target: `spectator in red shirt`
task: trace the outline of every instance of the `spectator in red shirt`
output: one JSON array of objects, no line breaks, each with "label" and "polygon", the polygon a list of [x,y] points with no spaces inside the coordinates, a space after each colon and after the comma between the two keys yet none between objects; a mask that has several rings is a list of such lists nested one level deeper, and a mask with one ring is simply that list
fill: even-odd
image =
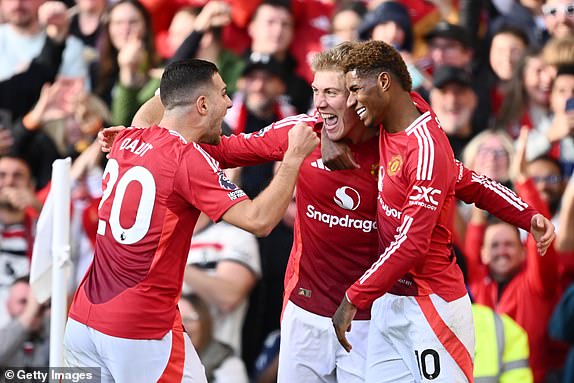
[{"label": "spectator in red shirt", "polygon": [[[474,215],[467,227],[465,254],[468,266],[468,282],[475,302],[491,307],[497,312],[507,314],[528,332],[531,353],[530,358],[530,365],[533,371],[535,382],[543,382],[547,373],[554,368],[559,367],[562,359],[557,346],[550,341],[547,331],[547,325],[553,308],[559,297],[560,285],[558,257],[553,245],[549,247],[545,257],[540,256],[533,241],[529,237],[525,249],[521,242],[519,232],[513,227],[505,223],[495,223],[487,225],[486,218]],[[529,182],[525,175],[525,169],[522,169],[515,182],[522,197],[528,204],[548,217],[548,209],[536,192],[532,193],[523,187]],[[517,151],[517,157],[524,164],[525,138],[523,136]]]}]

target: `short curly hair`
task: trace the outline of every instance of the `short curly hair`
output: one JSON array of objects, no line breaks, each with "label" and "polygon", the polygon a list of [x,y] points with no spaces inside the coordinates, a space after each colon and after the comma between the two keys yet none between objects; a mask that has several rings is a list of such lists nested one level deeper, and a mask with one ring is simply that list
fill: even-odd
[{"label": "short curly hair", "polygon": [[412,89],[412,81],[406,65],[399,52],[391,46],[381,41],[369,41],[356,44],[350,52],[345,57],[343,64],[343,68],[345,72],[356,70],[359,76],[370,76],[377,75],[383,71],[387,71],[396,77],[404,90],[410,92]]}]

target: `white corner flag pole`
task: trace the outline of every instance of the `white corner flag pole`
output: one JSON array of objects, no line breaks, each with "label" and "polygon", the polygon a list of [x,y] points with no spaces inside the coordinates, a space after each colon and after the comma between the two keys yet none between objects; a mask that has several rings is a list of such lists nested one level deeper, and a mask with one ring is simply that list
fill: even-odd
[{"label": "white corner flag pole", "polygon": [[55,160],[53,164],[51,189],[54,199],[54,207],[52,241],[52,280],[50,336],[50,367],[63,367],[63,343],[67,312],[67,293],[68,279],[70,275],[70,214],[71,180],[70,170],[71,166],[71,158]]}]

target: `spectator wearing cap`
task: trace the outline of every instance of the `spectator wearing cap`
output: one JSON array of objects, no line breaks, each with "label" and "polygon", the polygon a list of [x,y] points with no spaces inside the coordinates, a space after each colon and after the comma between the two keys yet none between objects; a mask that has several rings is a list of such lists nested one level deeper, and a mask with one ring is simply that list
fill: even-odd
[{"label": "spectator wearing cap", "polygon": [[238,81],[238,91],[233,99],[233,105],[226,115],[225,120],[235,134],[255,132],[275,121],[296,114],[294,107],[287,102],[285,95],[286,86],[281,65],[271,56],[253,56],[253,59],[248,62],[244,68]]},{"label": "spectator wearing cap", "polygon": [[477,105],[477,97],[472,87],[470,74],[464,69],[453,66],[446,65],[436,69],[433,75],[433,86],[430,92],[430,103],[441,123],[441,125],[448,137],[454,152],[456,158],[461,160],[462,151],[473,135],[472,118],[474,112]]},{"label": "spectator wearing cap", "polygon": [[471,40],[469,34],[462,26],[449,23],[444,20],[436,24],[435,28],[423,37],[428,45],[428,53],[430,61],[430,69],[444,65],[454,66],[461,68],[470,69],[473,57],[473,50],[471,46]]},{"label": "spectator wearing cap", "polygon": [[267,57],[271,57],[280,65],[283,79],[286,85],[286,94],[289,98],[289,102],[296,108],[299,113],[307,113],[311,107],[312,93],[310,85],[301,77],[296,74],[297,62],[289,51],[294,35],[294,19],[292,11],[287,2],[278,0],[265,0],[258,6],[248,27],[248,32],[252,41],[250,49],[245,54],[246,60],[257,61],[265,60]]},{"label": "spectator wearing cap", "polygon": [[[287,102],[285,96],[286,84],[282,76],[282,67],[272,56],[263,56],[247,63],[238,82],[238,89],[233,98],[233,105],[228,111],[224,120],[229,126],[234,134],[249,133],[254,133],[276,121],[296,114],[295,108]],[[243,168],[239,182],[246,194],[254,198],[269,182],[273,175],[273,163],[267,163]]]}]

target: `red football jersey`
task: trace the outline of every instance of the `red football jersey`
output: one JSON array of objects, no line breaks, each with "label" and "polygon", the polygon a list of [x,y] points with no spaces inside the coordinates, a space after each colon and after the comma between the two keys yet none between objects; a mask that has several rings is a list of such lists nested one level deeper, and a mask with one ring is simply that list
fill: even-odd
[{"label": "red football jersey", "polygon": [[[294,242],[285,278],[285,296],[304,309],[322,316],[331,316],[337,307],[347,287],[364,272],[377,256],[376,215],[376,180],[378,165],[378,141],[375,137],[369,141],[359,145],[350,145],[354,155],[361,166],[359,170],[331,171],[322,163],[320,148],[316,148],[305,160],[301,166],[296,189],[297,214],[294,229]],[[227,137],[223,137],[220,145],[203,147],[225,167],[243,166],[273,160],[281,161],[288,146],[288,131],[298,122],[305,122],[320,129],[321,123],[316,116],[300,115],[286,118],[267,127],[256,133]],[[368,309],[358,313],[358,319],[368,319],[370,314]]]},{"label": "red football jersey", "polygon": [[434,292],[449,302],[466,294],[462,272],[459,268],[451,248],[452,210],[455,206],[454,196],[458,170],[450,144],[435,115],[424,101],[413,95],[414,101],[423,113],[403,131],[391,134],[381,128],[379,149],[381,166],[379,171],[378,190],[379,259],[347,290],[347,299],[359,308],[367,307],[376,299],[388,291],[400,295],[428,295]]},{"label": "red football jersey", "polygon": [[[378,240],[376,227],[378,156],[379,138],[375,137],[365,143],[349,146],[361,167],[355,170],[331,171],[322,163],[320,148],[316,149],[304,162],[301,167],[296,191],[297,216],[294,228],[294,242],[285,277],[285,296],[302,308],[316,314],[329,317],[334,314],[345,292],[378,258]],[[315,116],[299,115],[284,119],[269,126],[256,133],[222,137],[221,145],[203,147],[225,167],[245,166],[272,160],[280,161],[288,147],[288,131],[299,121],[315,126],[319,132],[322,122]],[[456,196],[468,203],[473,202],[513,224],[528,229],[531,217],[535,212],[511,191],[484,177],[480,177],[458,163],[456,167]],[[370,308],[366,307],[357,312],[356,319],[370,319]],[[413,95],[418,104],[422,101]]]},{"label": "red football jersey", "polygon": [[177,309],[192,232],[200,212],[204,212],[216,222],[231,206],[247,198],[242,190],[228,180],[216,161],[195,143],[188,143],[176,132],[155,126],[148,129],[127,129],[118,134],[110,153],[110,158],[104,172],[103,195],[98,214],[99,218],[94,260],[76,293],[70,312],[70,317],[108,335],[133,339],[160,339],[172,328],[181,326]]}]

